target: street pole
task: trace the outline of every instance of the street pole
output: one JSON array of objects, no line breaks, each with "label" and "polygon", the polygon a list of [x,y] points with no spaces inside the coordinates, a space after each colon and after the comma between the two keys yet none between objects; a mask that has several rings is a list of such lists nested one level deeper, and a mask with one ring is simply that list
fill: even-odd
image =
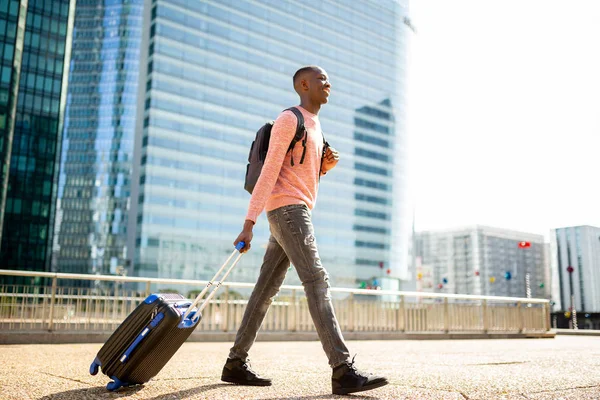
[{"label": "street pole", "polygon": [[[531,294],[530,277],[530,273],[527,273],[525,277],[526,295],[527,298],[531,298]],[[532,305],[533,304],[529,303],[528,302],[527,307],[531,307]]]},{"label": "street pole", "polygon": [[573,329],[578,329],[577,326],[574,295],[573,290],[573,285],[572,274],[574,270],[573,266],[569,266],[567,267],[567,271],[569,274],[569,284],[571,297],[570,302],[570,308],[572,321],[572,325]]},{"label": "street pole", "polygon": [[578,330],[576,310],[574,306],[574,297],[572,294],[571,299],[571,303],[572,313],[571,311],[573,329],[576,330]]},{"label": "street pole", "polygon": [[519,264],[523,264],[523,270],[525,273],[525,286],[527,299],[531,297],[530,279],[530,275],[527,267],[525,254],[525,249],[530,248],[531,246],[531,242],[526,241],[522,241],[517,244],[519,249],[524,250],[519,252],[518,260],[516,263],[515,270],[516,268],[515,274],[517,277],[516,282],[517,286],[520,279],[518,276],[517,269]]}]

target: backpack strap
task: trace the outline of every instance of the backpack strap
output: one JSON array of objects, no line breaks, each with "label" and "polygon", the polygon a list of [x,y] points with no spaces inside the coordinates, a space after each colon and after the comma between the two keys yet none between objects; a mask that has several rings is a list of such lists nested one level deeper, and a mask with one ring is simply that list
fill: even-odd
[{"label": "backpack strap", "polygon": [[319,175],[318,179],[320,183],[320,178],[322,174],[322,167],[324,158],[326,154],[327,150],[330,145],[329,144],[324,137],[324,133],[322,133],[323,139],[323,146],[321,158],[319,173]]},{"label": "backpack strap", "polygon": [[[297,118],[297,126],[296,133],[290,144],[288,151],[289,153],[298,141],[302,140],[303,151],[301,157],[300,164],[303,164],[306,150],[307,134],[304,123],[304,118],[300,110],[296,107],[292,107],[285,110],[286,111],[288,110],[293,112]],[[291,165],[294,166],[293,152],[292,151],[291,161]]]}]

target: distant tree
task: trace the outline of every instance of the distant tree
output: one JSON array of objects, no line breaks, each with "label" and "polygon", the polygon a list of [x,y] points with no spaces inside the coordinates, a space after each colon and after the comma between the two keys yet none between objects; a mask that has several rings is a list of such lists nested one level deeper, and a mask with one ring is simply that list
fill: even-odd
[{"label": "distant tree", "polygon": [[181,294],[178,290],[169,288],[165,288],[167,289],[160,289],[159,292],[162,293],[168,293],[177,294]]},{"label": "distant tree", "polygon": [[[244,299],[244,296],[238,292],[234,290],[229,290],[229,300],[239,300]],[[188,291],[187,298],[192,299],[196,297],[200,294],[201,290],[193,290],[189,292]],[[216,297],[216,299],[220,300],[225,299],[225,292],[220,292]]]}]

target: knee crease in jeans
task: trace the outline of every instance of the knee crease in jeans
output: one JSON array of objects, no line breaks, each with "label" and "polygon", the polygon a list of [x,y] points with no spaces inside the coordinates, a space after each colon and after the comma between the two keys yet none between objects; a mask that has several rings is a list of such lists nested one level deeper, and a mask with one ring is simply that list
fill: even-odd
[{"label": "knee crease in jeans", "polygon": [[330,287],[328,283],[323,289],[324,295],[324,299],[328,301],[331,300],[331,296]]},{"label": "knee crease in jeans", "polygon": [[308,245],[312,244],[315,240],[315,238],[313,234],[308,234],[310,235],[305,236],[304,240],[304,244],[307,245]]}]

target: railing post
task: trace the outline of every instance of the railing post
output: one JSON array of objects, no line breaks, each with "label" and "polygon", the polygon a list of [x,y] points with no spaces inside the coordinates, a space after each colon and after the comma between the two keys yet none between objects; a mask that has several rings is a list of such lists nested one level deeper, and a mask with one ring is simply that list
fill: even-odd
[{"label": "railing post", "polygon": [[224,294],[222,302],[225,302],[222,305],[221,309],[223,310],[223,332],[228,332],[229,322],[229,286],[225,284],[224,289]]},{"label": "railing post", "polygon": [[145,297],[146,297],[150,296],[151,292],[150,294],[151,288],[151,282],[149,281],[147,282],[146,283]]},{"label": "railing post", "polygon": [[55,276],[52,281],[51,298],[49,316],[48,330],[52,332],[53,326],[53,319],[55,300],[56,293],[57,287],[57,279]]},{"label": "railing post", "polygon": [[400,298],[399,307],[397,311],[396,323],[397,325],[397,330],[404,333],[406,328],[405,319],[405,295],[400,295]]},{"label": "railing post", "polygon": [[[112,308],[111,325],[115,328],[118,326],[118,322],[117,322],[119,318],[117,317],[118,305],[118,298],[119,294],[118,290],[118,281],[115,281],[113,287],[113,295],[114,295],[112,304],[113,310]],[[113,325],[117,324],[116,326]]]},{"label": "railing post", "polygon": [[349,331],[354,333],[355,329],[355,307],[354,294],[350,292],[349,299]]},{"label": "railing post", "polygon": [[487,334],[488,332],[488,307],[487,300],[483,300],[482,306],[483,332]]},{"label": "railing post", "polygon": [[290,310],[290,316],[288,319],[288,324],[289,324],[288,328],[290,332],[296,332],[298,327],[298,315],[299,317],[297,299],[296,293],[296,289],[292,289],[291,297]]},{"label": "railing post", "polygon": [[450,322],[449,319],[449,304],[447,296],[445,299],[444,297],[444,333],[448,333],[449,331]]},{"label": "railing post", "polygon": [[517,304],[517,308],[519,325],[518,328],[519,328],[518,332],[521,333],[523,332],[524,328],[524,315],[522,305],[523,304],[519,301]]}]

